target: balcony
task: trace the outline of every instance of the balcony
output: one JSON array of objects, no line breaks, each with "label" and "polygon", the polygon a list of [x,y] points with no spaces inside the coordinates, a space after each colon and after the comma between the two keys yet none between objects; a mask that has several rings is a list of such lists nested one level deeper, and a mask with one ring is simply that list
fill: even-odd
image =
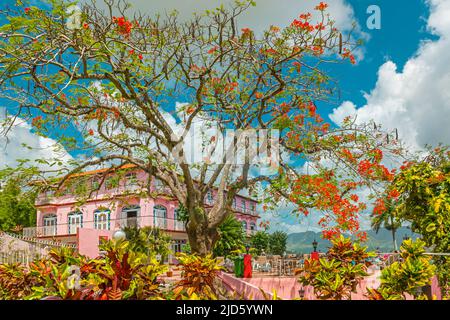
[{"label": "balcony", "polygon": [[255,209],[247,208],[248,207],[236,206],[232,206],[233,210],[237,212],[254,216],[258,216],[258,215]]},{"label": "balcony", "polygon": [[[105,230],[117,230],[129,227],[133,227],[140,228],[148,226],[154,226],[166,231],[172,231],[185,232],[186,230],[184,222],[179,220],[167,218],[151,216],[142,216],[138,217],[134,217],[119,219],[112,219],[109,221],[97,222],[96,228],[93,221],[83,221],[83,228]],[[24,228],[23,231],[23,236],[31,238],[42,237],[47,237],[59,235],[73,235],[77,234],[77,229],[81,226],[78,224],[69,225],[66,223],[52,226],[43,226]]]},{"label": "balcony", "polygon": [[30,227],[28,227],[23,229],[23,236],[26,237],[34,238],[39,237],[56,236],[57,234],[57,227],[58,226],[55,225],[51,226]]},{"label": "balcony", "polygon": [[53,198],[53,196],[49,194],[47,194],[43,193],[45,194],[40,194],[36,199],[35,205],[41,205],[50,204],[52,202]]}]

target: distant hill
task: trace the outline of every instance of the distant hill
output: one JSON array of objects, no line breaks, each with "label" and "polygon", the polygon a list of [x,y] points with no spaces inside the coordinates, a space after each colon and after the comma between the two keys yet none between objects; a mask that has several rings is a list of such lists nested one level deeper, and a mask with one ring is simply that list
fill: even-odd
[{"label": "distant hill", "polygon": [[[315,239],[318,243],[318,250],[325,253],[331,245],[329,241],[322,239],[321,234],[311,231],[306,232],[294,233],[288,235],[287,244],[287,252],[292,253],[307,253],[313,251],[312,243]],[[393,250],[393,244],[391,232],[383,228],[377,234],[375,231],[371,230],[366,231],[368,239],[365,245],[367,245],[369,250],[374,250],[378,248],[383,252],[389,252]],[[410,236],[411,232],[407,227],[403,227],[396,231],[396,235],[397,245],[399,246],[403,240],[404,235]],[[417,239],[418,235],[413,233],[413,239]]]}]

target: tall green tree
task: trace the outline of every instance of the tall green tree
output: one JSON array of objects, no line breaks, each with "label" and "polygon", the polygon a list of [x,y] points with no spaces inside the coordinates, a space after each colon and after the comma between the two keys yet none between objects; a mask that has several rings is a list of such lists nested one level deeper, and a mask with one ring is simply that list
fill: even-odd
[{"label": "tall green tree", "polygon": [[264,231],[257,231],[256,233],[251,236],[250,240],[252,247],[256,250],[256,254],[260,256],[263,252],[267,253],[269,252],[268,247],[269,249],[269,239],[270,237],[268,233]]},{"label": "tall green tree", "polygon": [[388,199],[384,200],[385,204],[386,210],[380,213],[376,213],[372,214],[372,218],[371,225],[372,228],[377,234],[382,227],[391,232],[393,244],[393,251],[398,249],[396,237],[396,232],[402,225],[401,221],[393,214],[394,206],[391,199],[387,200]]},{"label": "tall green tree", "polygon": [[221,256],[228,257],[232,251],[240,250],[244,250],[245,246],[244,242],[245,240],[245,234],[241,222],[233,215],[228,215],[223,222],[219,227],[219,239],[216,243],[213,252],[215,256]]},{"label": "tall green tree", "polygon": [[287,233],[282,231],[276,231],[269,235],[269,250],[271,254],[278,255],[282,255],[284,254],[286,250],[287,240]]},{"label": "tall green tree", "polygon": [[21,189],[19,184],[14,180],[7,180],[0,188],[0,230],[7,231],[18,230],[15,228],[34,226],[36,221],[36,210],[34,206],[36,195],[34,192],[23,192]]},{"label": "tall green tree", "polygon": [[124,228],[124,233],[125,231],[127,242],[128,240],[130,244],[130,248],[134,251],[144,253],[150,256],[155,256],[160,253],[163,261],[171,252],[171,238],[169,234],[158,228],[149,226],[147,227],[140,228],[134,227],[128,227]]}]

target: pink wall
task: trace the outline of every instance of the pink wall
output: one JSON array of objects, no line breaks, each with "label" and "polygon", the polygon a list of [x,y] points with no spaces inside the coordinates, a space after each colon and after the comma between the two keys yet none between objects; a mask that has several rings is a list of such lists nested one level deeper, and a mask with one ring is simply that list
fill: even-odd
[{"label": "pink wall", "polygon": [[[298,291],[302,286],[296,277],[275,277],[253,278],[248,278],[244,279],[236,278],[232,275],[221,272],[220,277],[228,287],[240,293],[244,293],[244,296],[253,300],[263,300],[264,298],[260,292],[260,288],[270,296],[275,288],[277,296],[285,300],[291,300],[299,297]],[[352,300],[368,300],[365,296],[366,288],[377,288],[380,283],[377,277],[379,276],[380,270],[373,270],[373,274],[371,276],[367,277],[359,284],[356,294],[352,294]],[[309,300],[317,300],[314,294],[314,289],[310,286],[304,287],[305,293],[305,298]]]},{"label": "pink wall", "polygon": [[114,231],[103,230],[89,229],[82,228],[84,229],[78,229],[77,240],[77,245],[79,253],[86,256],[90,258],[95,258],[99,256],[99,251],[98,247],[100,238],[102,236],[106,237],[111,240]]}]

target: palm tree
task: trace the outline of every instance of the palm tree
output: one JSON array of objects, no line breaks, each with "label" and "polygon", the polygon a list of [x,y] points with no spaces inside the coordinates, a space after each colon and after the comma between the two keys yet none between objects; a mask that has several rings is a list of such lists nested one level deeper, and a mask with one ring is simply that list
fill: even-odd
[{"label": "palm tree", "polygon": [[215,256],[222,256],[226,257],[230,255],[232,251],[241,250],[245,248],[244,244],[245,240],[245,235],[242,224],[234,215],[228,215],[219,227],[219,233],[220,237],[216,243],[213,252]]},{"label": "palm tree", "polygon": [[393,243],[394,251],[398,250],[397,249],[396,232],[402,225],[401,221],[398,220],[394,215],[394,206],[391,200],[385,200],[385,204],[386,210],[380,214],[372,214],[372,220],[371,224],[372,230],[373,228],[377,234],[382,226],[387,230],[391,231]]}]

